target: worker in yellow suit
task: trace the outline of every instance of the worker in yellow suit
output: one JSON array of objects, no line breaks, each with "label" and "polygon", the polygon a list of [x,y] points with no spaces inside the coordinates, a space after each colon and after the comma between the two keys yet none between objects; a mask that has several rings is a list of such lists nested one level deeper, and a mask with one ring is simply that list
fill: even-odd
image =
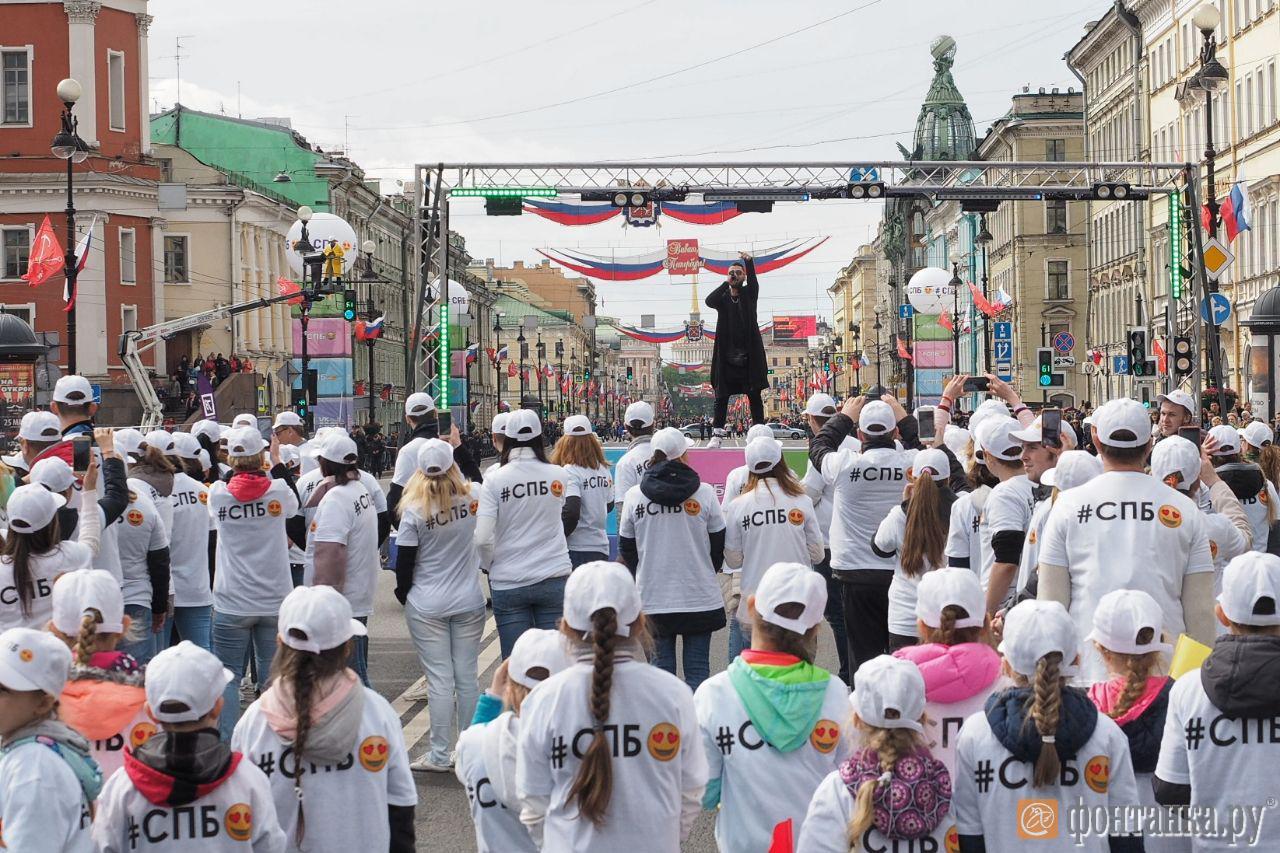
[{"label": "worker in yellow suit", "polygon": [[335,239],[329,239],[324,250],[324,278],[334,280],[341,284],[343,273],[345,251],[340,243]]}]

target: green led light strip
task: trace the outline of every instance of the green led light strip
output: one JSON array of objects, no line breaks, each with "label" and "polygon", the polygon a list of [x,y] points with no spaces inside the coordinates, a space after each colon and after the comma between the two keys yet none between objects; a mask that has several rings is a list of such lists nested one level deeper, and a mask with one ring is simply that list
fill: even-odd
[{"label": "green led light strip", "polygon": [[449,191],[450,197],[473,197],[496,198],[531,197],[541,197],[548,198],[557,196],[558,192],[555,187],[471,187],[455,188]]},{"label": "green led light strip", "polygon": [[439,335],[437,339],[439,350],[439,357],[437,409],[441,411],[449,411],[449,390],[451,373],[449,331],[449,314],[448,281],[445,277],[439,295],[440,302],[439,313]]},{"label": "green led light strip", "polygon": [[1183,262],[1181,205],[1177,193],[1171,193],[1168,197],[1168,211],[1170,242],[1170,259],[1169,263],[1170,273],[1170,298],[1175,301],[1182,299],[1182,268]]}]

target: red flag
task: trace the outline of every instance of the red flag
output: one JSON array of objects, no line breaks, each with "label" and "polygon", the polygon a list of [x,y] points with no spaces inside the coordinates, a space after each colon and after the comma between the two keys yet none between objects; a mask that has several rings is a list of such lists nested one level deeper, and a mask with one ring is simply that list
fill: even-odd
[{"label": "red flag", "polygon": [[1104,357],[1102,351],[1096,349],[1092,351],[1091,357],[1095,365],[1101,365]]},{"label": "red flag", "polygon": [[793,828],[793,819],[789,818],[776,824],[773,830],[771,841],[767,853],[793,853],[794,849]]},{"label": "red flag", "polygon": [[1210,208],[1208,204],[1203,204],[1201,212],[1202,216],[1200,221],[1205,232],[1208,233],[1213,230],[1213,216]]},{"label": "red flag", "polygon": [[1152,345],[1152,350],[1156,357],[1157,363],[1157,371],[1162,374],[1167,372],[1167,352],[1159,339],[1154,339]]},{"label": "red flag", "polygon": [[57,240],[48,215],[46,215],[32,243],[29,255],[28,272],[21,277],[33,287],[43,284],[63,269],[65,264],[64,252]]},{"label": "red flag", "polygon": [[277,280],[278,292],[282,295],[298,293],[300,295],[295,298],[287,300],[285,304],[292,305],[299,305],[304,302],[304,298],[301,294],[301,287],[288,278],[280,275]]},{"label": "red flag", "polygon": [[914,359],[908,350],[904,340],[900,336],[897,340],[897,351],[899,356],[906,361],[911,361]]},{"label": "red flag", "polygon": [[978,286],[974,283],[970,281],[969,286],[971,292],[973,303],[978,310],[988,317],[993,317],[998,313],[1000,309],[983,296]]},{"label": "red flag", "polygon": [[485,352],[492,365],[493,364],[496,364],[496,357],[494,348],[486,348]]},{"label": "red flag", "polygon": [[513,362],[509,362],[508,367],[508,376],[513,378],[517,376],[517,365]]},{"label": "red flag", "polygon": [[954,332],[954,324],[948,312],[944,310],[939,316],[937,321],[939,326],[951,332]]}]

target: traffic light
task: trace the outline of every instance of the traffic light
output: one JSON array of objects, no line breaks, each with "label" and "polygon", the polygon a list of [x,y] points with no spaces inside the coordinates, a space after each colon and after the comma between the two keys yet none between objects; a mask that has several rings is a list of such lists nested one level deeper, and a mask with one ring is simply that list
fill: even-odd
[{"label": "traffic light", "polygon": [[563,358],[564,350],[564,342],[561,340],[557,340],[555,344],[555,355],[557,359]]},{"label": "traffic light", "polygon": [[588,366],[583,368],[583,381],[589,381],[591,377],[591,368]]},{"label": "traffic light", "polygon": [[344,303],[343,318],[347,321],[355,321],[357,314],[357,292],[353,289],[346,289],[344,292]]},{"label": "traffic light", "polygon": [[304,389],[294,389],[291,393],[291,404],[293,409],[299,416],[305,420],[308,415],[308,404],[307,391]]},{"label": "traffic light", "polygon": [[1175,337],[1173,341],[1172,354],[1172,372],[1178,380],[1188,378],[1195,370],[1195,357],[1191,339],[1187,337]]},{"label": "traffic light", "polygon": [[633,380],[633,366],[627,366],[626,371],[626,378],[628,382]]},{"label": "traffic light", "polygon": [[1049,348],[1037,348],[1038,377],[1038,384],[1042,387],[1050,387],[1053,383],[1053,350]]},{"label": "traffic light", "polygon": [[1127,335],[1127,349],[1130,374],[1136,377],[1147,376],[1149,368],[1147,352],[1147,329],[1140,327],[1131,327]]}]

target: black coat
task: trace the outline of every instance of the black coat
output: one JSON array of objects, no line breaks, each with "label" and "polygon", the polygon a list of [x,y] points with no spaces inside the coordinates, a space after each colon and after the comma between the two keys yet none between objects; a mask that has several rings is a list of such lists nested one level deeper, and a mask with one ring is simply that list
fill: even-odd
[{"label": "black coat", "polygon": [[[746,280],[736,301],[730,296],[730,286],[727,280],[708,295],[703,302],[718,313],[710,376],[711,382],[718,393],[743,394],[768,387],[766,356],[757,318],[757,305],[759,294],[759,284],[755,273],[753,260],[749,258],[745,261]],[[728,362],[728,355],[735,350],[745,351],[749,361],[744,367],[736,367]]]}]

